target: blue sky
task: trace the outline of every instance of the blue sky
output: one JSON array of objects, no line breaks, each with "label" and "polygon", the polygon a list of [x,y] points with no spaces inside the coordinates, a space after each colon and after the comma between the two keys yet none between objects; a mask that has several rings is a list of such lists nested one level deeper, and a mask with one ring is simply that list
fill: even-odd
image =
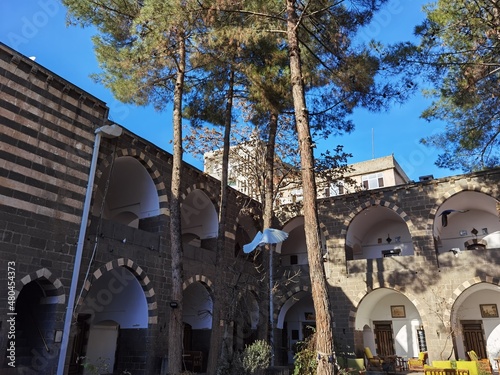
[{"label": "blue sky", "polygon": [[[107,103],[110,108],[110,118],[121,125],[165,150],[171,152],[171,117],[169,112],[158,113],[151,109],[122,104],[114,98],[109,90],[93,82],[88,76],[98,71],[98,65],[94,55],[91,39],[93,30],[76,27],[67,27],[65,22],[66,10],[58,0],[1,0],[0,5],[0,40],[28,57],[35,56],[38,63]],[[429,102],[418,95],[403,105],[398,105],[383,113],[371,113],[361,110],[355,112],[353,119],[357,128],[352,134],[327,140],[319,143],[318,149],[334,148],[338,144],[343,144],[345,151],[353,154],[350,163],[393,154],[411,179],[418,180],[419,176],[432,174],[436,177],[450,176],[457,173],[444,169],[439,169],[434,164],[439,151],[418,144],[418,140],[444,125],[436,123],[428,123],[418,117]],[[414,26],[423,20],[422,5],[428,2],[423,0],[390,0],[387,6],[375,18],[370,27],[366,28],[360,36],[363,40],[380,39],[387,43],[411,39]],[[198,168],[203,169],[201,161],[185,155],[184,159]]]}]

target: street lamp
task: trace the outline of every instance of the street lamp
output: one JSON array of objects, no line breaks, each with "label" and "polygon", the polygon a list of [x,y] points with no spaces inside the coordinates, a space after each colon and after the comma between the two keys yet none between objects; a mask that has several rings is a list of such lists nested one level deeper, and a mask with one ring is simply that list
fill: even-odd
[{"label": "street lamp", "polygon": [[57,371],[57,375],[64,375],[65,362],[69,341],[73,312],[82,257],[85,236],[89,213],[95,174],[100,144],[102,137],[109,138],[114,138],[119,137],[122,133],[122,128],[115,124],[111,125],[105,125],[95,130],[95,137],[94,146],[88,179],[88,183],[84,203],[79,235],[76,252],[71,284],[66,309],[61,348],[59,356]]},{"label": "street lamp", "polygon": [[273,245],[283,242],[284,240],[288,238],[288,233],[277,229],[267,228],[262,233],[259,231],[251,242],[243,246],[243,250],[245,253],[249,253],[258,247],[269,243],[270,254],[269,252],[269,312],[270,334],[270,343],[272,352],[271,361],[271,366],[274,366],[274,321],[273,312],[274,312],[273,299]]}]

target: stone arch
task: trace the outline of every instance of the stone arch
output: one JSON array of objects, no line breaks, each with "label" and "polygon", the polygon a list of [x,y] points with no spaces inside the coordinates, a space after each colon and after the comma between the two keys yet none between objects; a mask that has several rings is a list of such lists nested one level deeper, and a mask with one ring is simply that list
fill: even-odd
[{"label": "stone arch", "polygon": [[256,304],[257,308],[256,314],[259,314],[259,316],[254,317],[254,320],[258,322],[261,319],[265,316],[266,318],[268,315],[262,312],[261,307],[262,300],[259,299],[258,295],[259,293],[258,288],[253,285],[246,285],[246,287],[238,292],[236,304],[239,306],[242,302],[247,294],[249,294],[253,297]]},{"label": "stone arch", "polygon": [[448,301],[451,306],[460,295],[467,289],[472,286],[476,284],[483,283],[487,283],[495,285],[500,287],[500,278],[486,275],[482,276],[478,276],[471,279],[465,281],[453,291],[452,296]]},{"label": "stone arch", "polygon": [[[373,288],[368,289],[360,293],[352,299],[352,308],[349,314],[349,328],[355,328],[355,322],[359,307],[362,301],[372,292],[378,289],[387,289],[401,294],[404,296],[418,309],[420,305],[418,298],[413,293],[409,292],[402,286],[389,286],[380,284],[378,281],[374,281]],[[422,320],[422,324],[425,326],[427,322],[427,316],[425,310],[419,311],[419,313]]]},{"label": "stone arch", "polygon": [[[244,210],[242,209],[241,208],[232,227],[233,233],[236,233],[238,225],[240,224],[242,215],[243,216],[249,216],[253,214],[253,215],[257,216],[262,214],[261,210],[260,212],[256,207],[248,207],[250,208],[245,208],[249,211],[247,212],[241,212]],[[256,225],[255,220],[253,220]]]},{"label": "stone arch", "polygon": [[148,324],[158,324],[158,313],[156,296],[151,281],[142,268],[131,260],[126,258],[120,258],[109,262],[97,269],[84,283],[82,294],[78,301],[78,306],[81,306],[93,283],[107,272],[123,267],[130,271],[135,277],[143,289],[148,308]]},{"label": "stone arch", "polygon": [[[319,229],[321,237],[320,240],[320,244],[322,248],[322,254],[325,260],[327,259],[329,253],[328,248],[328,244],[331,237],[329,233],[326,225],[319,219]],[[290,224],[295,221],[298,222],[291,227],[292,228],[287,228],[289,232],[301,225],[301,218],[305,220],[303,215],[298,215],[288,219],[282,226],[282,229],[284,229]],[[284,243],[280,243],[276,245],[277,252],[281,254],[281,250]]]},{"label": "stone arch", "polygon": [[303,208],[301,205],[296,205],[288,207],[287,206],[287,210],[283,210],[277,214],[281,223],[283,222],[282,227],[295,218],[299,216],[303,216],[304,215]]},{"label": "stone arch", "polygon": [[477,184],[472,181],[468,179],[460,182],[465,183],[463,184],[457,185],[444,193],[437,199],[434,205],[431,209],[429,213],[428,221],[428,225],[432,225],[436,217],[437,212],[442,204],[447,200],[453,196],[464,191],[468,191],[482,193],[496,199],[491,193],[491,190],[486,187],[486,184]]},{"label": "stone arch", "polygon": [[57,304],[64,304],[66,300],[63,286],[61,282],[58,278],[55,278],[49,270],[45,268],[42,268],[25,276],[20,280],[21,284],[22,284],[18,291],[16,289],[16,299],[19,294],[22,288],[26,285],[33,281],[36,281],[44,293],[45,297],[49,298],[50,297],[55,298]]},{"label": "stone arch", "polygon": [[[447,308],[443,315],[443,321],[447,327],[451,327],[458,328],[456,337],[454,339],[454,345],[457,356],[462,357],[466,356],[467,350],[465,335],[461,328],[473,321],[476,325],[479,321],[484,341],[484,352],[479,355],[485,358],[494,359],[500,347],[500,344],[496,338],[500,329],[500,323],[498,323],[498,318],[490,319],[483,316],[476,307],[478,304],[495,302],[498,298],[500,286],[500,278],[487,275],[481,276],[477,276],[463,282],[452,291],[452,295],[447,301]],[[480,348],[474,350],[481,352]],[[494,339],[489,341],[488,337]]]},{"label": "stone arch", "polygon": [[[185,240],[188,244],[193,238],[192,237],[200,239],[215,238],[218,236],[219,226],[218,214],[219,206],[217,203],[217,194],[211,189],[210,185],[204,182],[200,182],[194,184],[186,189],[181,195],[181,225],[183,237],[183,243]],[[193,214],[195,219],[202,210],[205,215],[202,221],[197,222],[198,227],[192,231],[194,227],[186,228],[185,225],[193,225]],[[196,197],[203,198],[200,200],[196,200]],[[187,238],[184,238],[184,234],[188,234]]]},{"label": "stone arch", "polygon": [[[353,221],[359,213],[373,206],[378,206],[386,208],[391,210],[399,216],[403,220],[407,227],[411,237],[414,238],[418,228],[415,226],[410,217],[403,209],[396,204],[392,202],[388,201],[384,199],[378,199],[372,198],[352,209],[344,221],[341,228],[340,234],[339,245],[339,249],[345,250],[346,246],[347,236],[348,230]],[[414,244],[413,244],[415,255],[418,253],[418,247]]]},{"label": "stone arch", "polygon": [[200,190],[204,192],[211,201],[214,206],[217,210],[218,208],[218,199],[217,192],[215,192],[209,184],[205,182],[198,182],[188,187],[187,187],[183,193],[181,195],[181,199],[184,200],[191,193],[196,190]]},{"label": "stone arch", "polygon": [[273,314],[273,319],[276,321],[278,318],[278,313],[277,312],[281,311],[286,302],[295,295],[302,292],[305,293],[311,293],[309,285],[297,285],[293,288],[287,288],[285,289],[285,293],[275,293],[280,295],[280,297],[276,300],[275,305],[275,310]]},{"label": "stone arch", "polygon": [[196,283],[194,282],[199,282],[205,285],[210,295],[213,295],[213,284],[211,280],[206,276],[204,275],[197,274],[192,276],[188,279],[184,281],[183,286],[183,290],[184,290],[191,284]]},{"label": "stone arch", "polygon": [[261,231],[260,224],[257,222],[256,217],[261,216],[262,212],[257,206],[248,206],[250,207],[241,208],[231,226],[230,229],[226,230],[225,235],[226,239],[234,241],[234,256],[242,256],[246,257],[246,255],[243,251],[243,246],[248,243],[250,243],[260,229]]},{"label": "stone arch", "polygon": [[487,189],[485,185],[477,185],[473,183],[469,180],[465,180],[466,186],[458,185],[453,188],[451,188],[440,196],[436,201],[433,206],[430,210],[427,222],[428,227],[432,228],[438,211],[445,201],[454,196],[460,193],[469,191],[470,192],[475,192],[483,194],[488,196],[494,199],[499,203],[498,199],[493,196],[490,189]]},{"label": "stone arch", "polygon": [[[149,174],[157,190],[160,210],[160,213],[168,216],[169,214],[168,198],[167,189],[161,173],[152,160],[145,154],[141,150],[132,148],[128,148],[124,149],[117,149],[115,155],[109,155],[100,163],[99,168],[100,172],[107,169],[112,165],[114,159],[127,156],[132,157],[139,161]],[[103,179],[108,177],[101,173],[95,177],[94,190],[95,192]]]},{"label": "stone arch", "polygon": [[[320,218],[319,221],[319,227],[320,231],[324,236],[324,237],[327,242],[330,238],[331,237],[327,227]],[[288,218],[288,220],[287,221],[283,223],[282,228],[286,227],[290,222],[299,217],[303,217],[305,215],[301,214]]]},{"label": "stone arch", "polygon": [[[471,234],[466,233],[462,239],[453,239],[450,234],[446,235],[446,231],[453,227],[453,222],[448,225],[449,219],[445,220],[448,215],[442,215],[449,209],[456,209],[462,212],[464,217],[467,215],[471,215],[473,211],[486,213],[491,217],[488,221],[489,225],[487,225],[491,231],[492,220],[496,222],[493,217],[498,214],[499,200],[492,193],[492,189],[485,186],[487,184],[480,185],[469,179],[461,179],[459,183],[449,189],[436,200],[433,206],[430,210],[426,222],[428,228],[431,228],[434,241],[435,251],[438,252],[440,247],[442,251],[452,248],[466,249],[470,246],[474,249],[474,245],[481,248],[488,248],[488,242],[479,238],[472,238]],[[497,207],[491,206],[492,201],[496,202]],[[464,220],[461,215],[459,220]],[[500,228],[495,224],[497,230]],[[476,233],[478,236],[482,233]]]}]

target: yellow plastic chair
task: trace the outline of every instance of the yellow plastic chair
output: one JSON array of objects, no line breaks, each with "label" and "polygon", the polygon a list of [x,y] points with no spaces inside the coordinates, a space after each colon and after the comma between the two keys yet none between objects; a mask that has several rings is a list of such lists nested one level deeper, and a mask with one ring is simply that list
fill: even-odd
[{"label": "yellow plastic chair", "polygon": [[427,364],[428,354],[427,352],[420,352],[418,357],[416,358],[412,358],[408,359],[408,367],[410,371],[423,371],[424,369],[424,365]]},{"label": "yellow plastic chair", "polygon": [[433,360],[432,363],[432,367],[436,368],[445,369],[449,369],[453,368],[452,364],[450,360]]},{"label": "yellow plastic chair", "polygon": [[365,347],[365,355],[367,360],[367,364],[366,366],[368,370],[382,370],[383,360],[377,356],[373,356],[373,355],[370,348],[369,347]]},{"label": "yellow plastic chair", "polygon": [[479,375],[479,370],[478,363],[480,362],[474,361],[469,361],[459,360],[456,362],[456,366],[457,370],[468,370],[469,374],[470,375]]},{"label": "yellow plastic chair", "polygon": [[474,350],[472,350],[468,352],[467,353],[471,361],[473,361],[477,362],[477,365],[480,373],[484,373],[491,374],[493,373],[492,367],[490,362],[489,359],[479,359],[478,355],[477,354]]}]

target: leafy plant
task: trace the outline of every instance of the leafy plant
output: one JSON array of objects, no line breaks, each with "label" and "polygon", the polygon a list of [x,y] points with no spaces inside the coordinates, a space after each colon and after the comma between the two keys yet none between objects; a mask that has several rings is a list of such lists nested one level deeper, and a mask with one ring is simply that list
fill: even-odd
[{"label": "leafy plant", "polygon": [[294,357],[294,375],[315,375],[316,373],[318,363],[316,358],[315,343],[315,334],[313,334],[306,339],[307,340],[297,342],[296,347],[296,351]]},{"label": "leafy plant", "polygon": [[85,357],[83,356],[78,358],[78,361],[82,363],[81,364],[87,373],[98,375],[109,372],[108,359],[107,359],[100,357],[98,358],[96,363],[92,363]]},{"label": "leafy plant", "polygon": [[269,366],[271,358],[271,347],[268,343],[263,340],[258,340],[253,343],[247,346],[246,347],[243,353],[243,367],[248,373],[252,374],[259,370],[265,369]]}]

